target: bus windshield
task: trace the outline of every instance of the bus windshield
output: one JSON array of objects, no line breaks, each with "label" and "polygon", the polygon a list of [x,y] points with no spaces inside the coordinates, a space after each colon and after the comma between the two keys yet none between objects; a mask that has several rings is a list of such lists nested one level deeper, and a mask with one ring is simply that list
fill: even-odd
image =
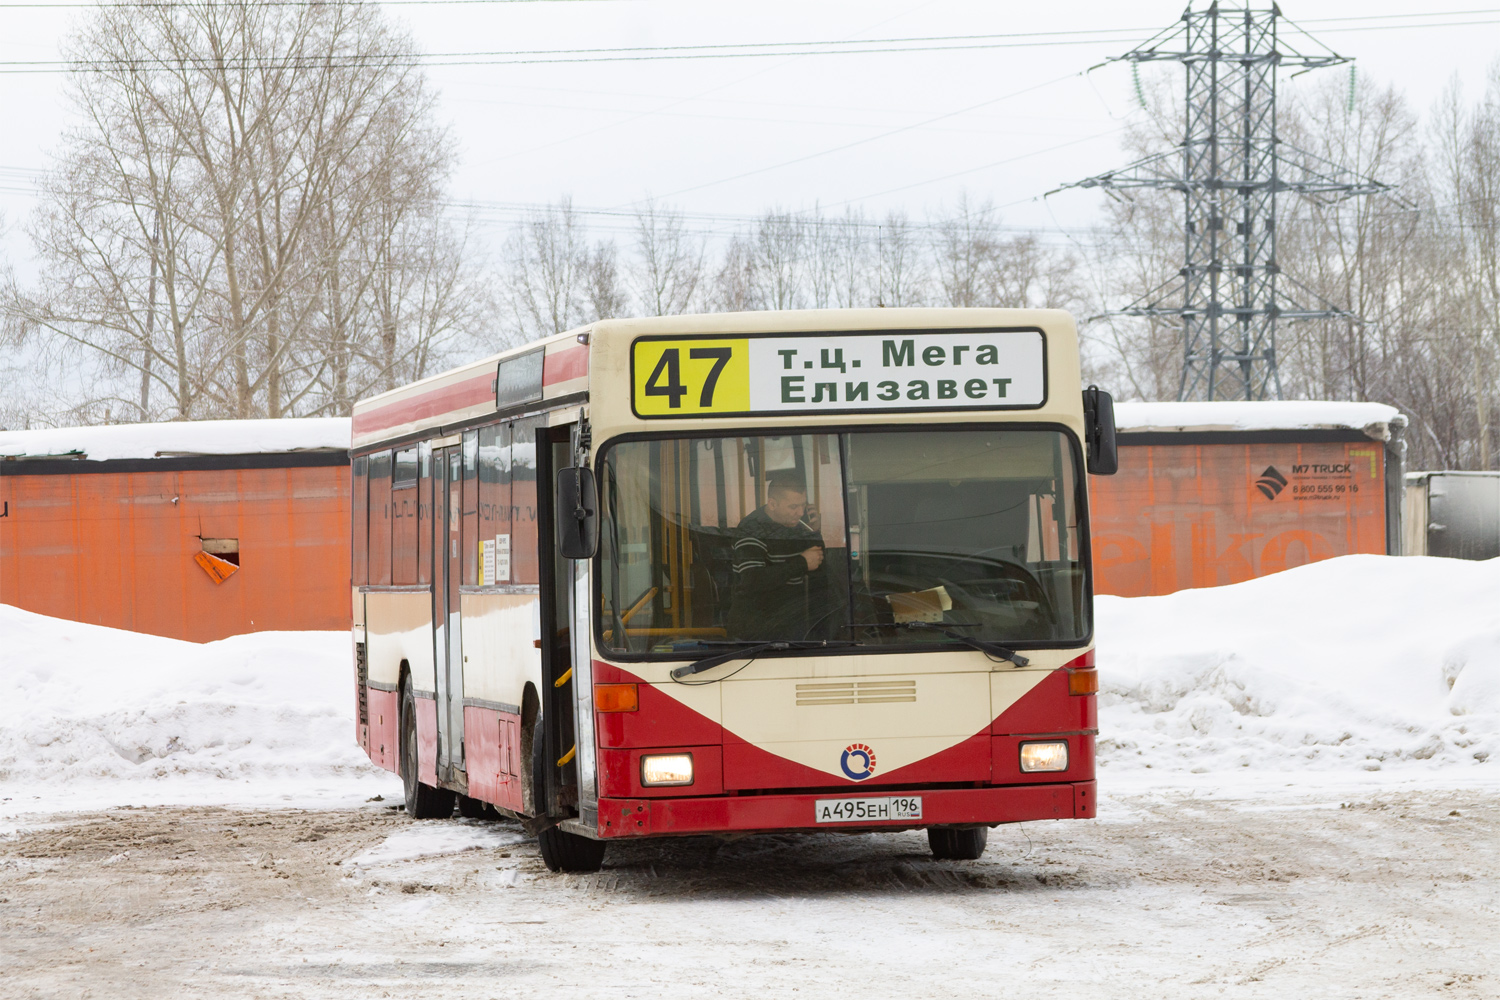
[{"label": "bus windshield", "polygon": [[601,535],[601,629],[604,649],[616,653],[684,658],[729,642],[842,640],[889,647],[946,641],[927,624],[1007,645],[1079,643],[1090,631],[1079,523],[1082,501],[1078,451],[1062,430],[987,427],[652,439],[615,443],[599,459],[604,518]]}]

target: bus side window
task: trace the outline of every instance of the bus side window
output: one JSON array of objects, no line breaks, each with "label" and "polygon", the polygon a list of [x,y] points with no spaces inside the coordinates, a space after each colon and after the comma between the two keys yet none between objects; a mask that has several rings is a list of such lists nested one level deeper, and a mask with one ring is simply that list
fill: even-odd
[{"label": "bus side window", "polygon": [[432,478],[432,451],[429,443],[423,442],[418,445],[418,474],[416,492],[417,522],[417,584],[430,585],[432,578],[433,487]]},{"label": "bus side window", "polygon": [[1028,504],[1029,525],[1026,557],[1031,563],[1053,562],[1078,558],[1078,526],[1076,522],[1076,512],[1083,505],[1078,501],[1068,502],[1062,499],[1076,494],[1077,484],[1071,463],[1063,462],[1060,457],[1057,462],[1063,473],[1058,480],[1037,484]]},{"label": "bus side window", "polygon": [[479,428],[479,512],[478,547],[480,555],[479,581],[481,585],[509,583],[511,578],[510,563],[511,530],[510,525],[511,489],[509,466],[509,425],[498,424]]},{"label": "bus side window", "polygon": [[391,498],[391,453],[387,451],[370,455],[369,472],[369,583],[376,586],[390,585],[392,581],[391,543],[392,539]]},{"label": "bus side window", "polygon": [[513,423],[511,434],[512,579],[515,583],[538,584],[539,580],[536,462],[537,434],[545,432],[545,420],[534,418]]},{"label": "bus side window", "polygon": [[463,585],[475,585],[478,581],[479,554],[478,479],[478,436],[476,431],[464,432],[462,449],[463,463],[461,495],[462,522],[461,543],[463,552],[461,581]]},{"label": "bus side window", "polygon": [[365,455],[353,458],[351,476],[351,523],[352,527],[351,542],[351,584],[357,588],[368,583],[369,508],[368,503],[368,459]]},{"label": "bus side window", "polygon": [[397,452],[395,456],[392,487],[392,583],[399,585],[411,585],[417,583],[418,551],[417,479],[417,449],[413,447]]}]

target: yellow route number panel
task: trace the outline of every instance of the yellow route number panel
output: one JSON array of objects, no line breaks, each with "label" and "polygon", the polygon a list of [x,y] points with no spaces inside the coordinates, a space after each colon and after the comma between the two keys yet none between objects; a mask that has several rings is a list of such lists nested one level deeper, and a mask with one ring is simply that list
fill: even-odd
[{"label": "yellow route number panel", "polygon": [[750,409],[749,341],[745,339],[715,339],[638,340],[632,345],[633,397],[635,412],[642,417],[680,416],[719,413],[741,413]]},{"label": "yellow route number panel", "polygon": [[884,410],[967,410],[1036,408],[1046,401],[1046,340],[1039,329],[1017,330],[902,330],[874,333],[840,333],[730,338],[643,337],[632,343],[632,397],[635,413],[643,418],[741,414],[842,413]]}]

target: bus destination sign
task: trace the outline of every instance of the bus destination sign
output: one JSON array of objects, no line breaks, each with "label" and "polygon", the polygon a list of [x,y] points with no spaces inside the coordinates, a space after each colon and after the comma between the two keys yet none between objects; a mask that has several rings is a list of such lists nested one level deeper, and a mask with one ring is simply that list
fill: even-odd
[{"label": "bus destination sign", "polygon": [[644,418],[763,413],[801,413],[900,410],[1039,408],[1046,400],[1045,343],[1040,330],[1005,331],[894,331],[866,334],[832,334],[791,337],[716,338],[642,337],[632,343],[632,396],[635,413]]}]

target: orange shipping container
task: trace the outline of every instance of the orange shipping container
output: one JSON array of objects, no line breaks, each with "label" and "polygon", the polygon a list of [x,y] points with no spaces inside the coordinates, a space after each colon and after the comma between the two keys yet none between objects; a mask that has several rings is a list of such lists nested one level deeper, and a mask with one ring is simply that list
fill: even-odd
[{"label": "orange shipping container", "polygon": [[286,420],[144,425],[0,433],[0,602],[51,616],[200,642],[264,630],[339,630],[349,628],[349,484],[347,420]]},{"label": "orange shipping container", "polygon": [[1400,552],[1400,433],[1405,421],[1393,408],[1371,403],[1262,402],[1258,403],[1121,403],[1117,408],[1121,468],[1116,476],[1091,478],[1090,517],[1097,594],[1144,596],[1240,582],[1337,555]]}]

